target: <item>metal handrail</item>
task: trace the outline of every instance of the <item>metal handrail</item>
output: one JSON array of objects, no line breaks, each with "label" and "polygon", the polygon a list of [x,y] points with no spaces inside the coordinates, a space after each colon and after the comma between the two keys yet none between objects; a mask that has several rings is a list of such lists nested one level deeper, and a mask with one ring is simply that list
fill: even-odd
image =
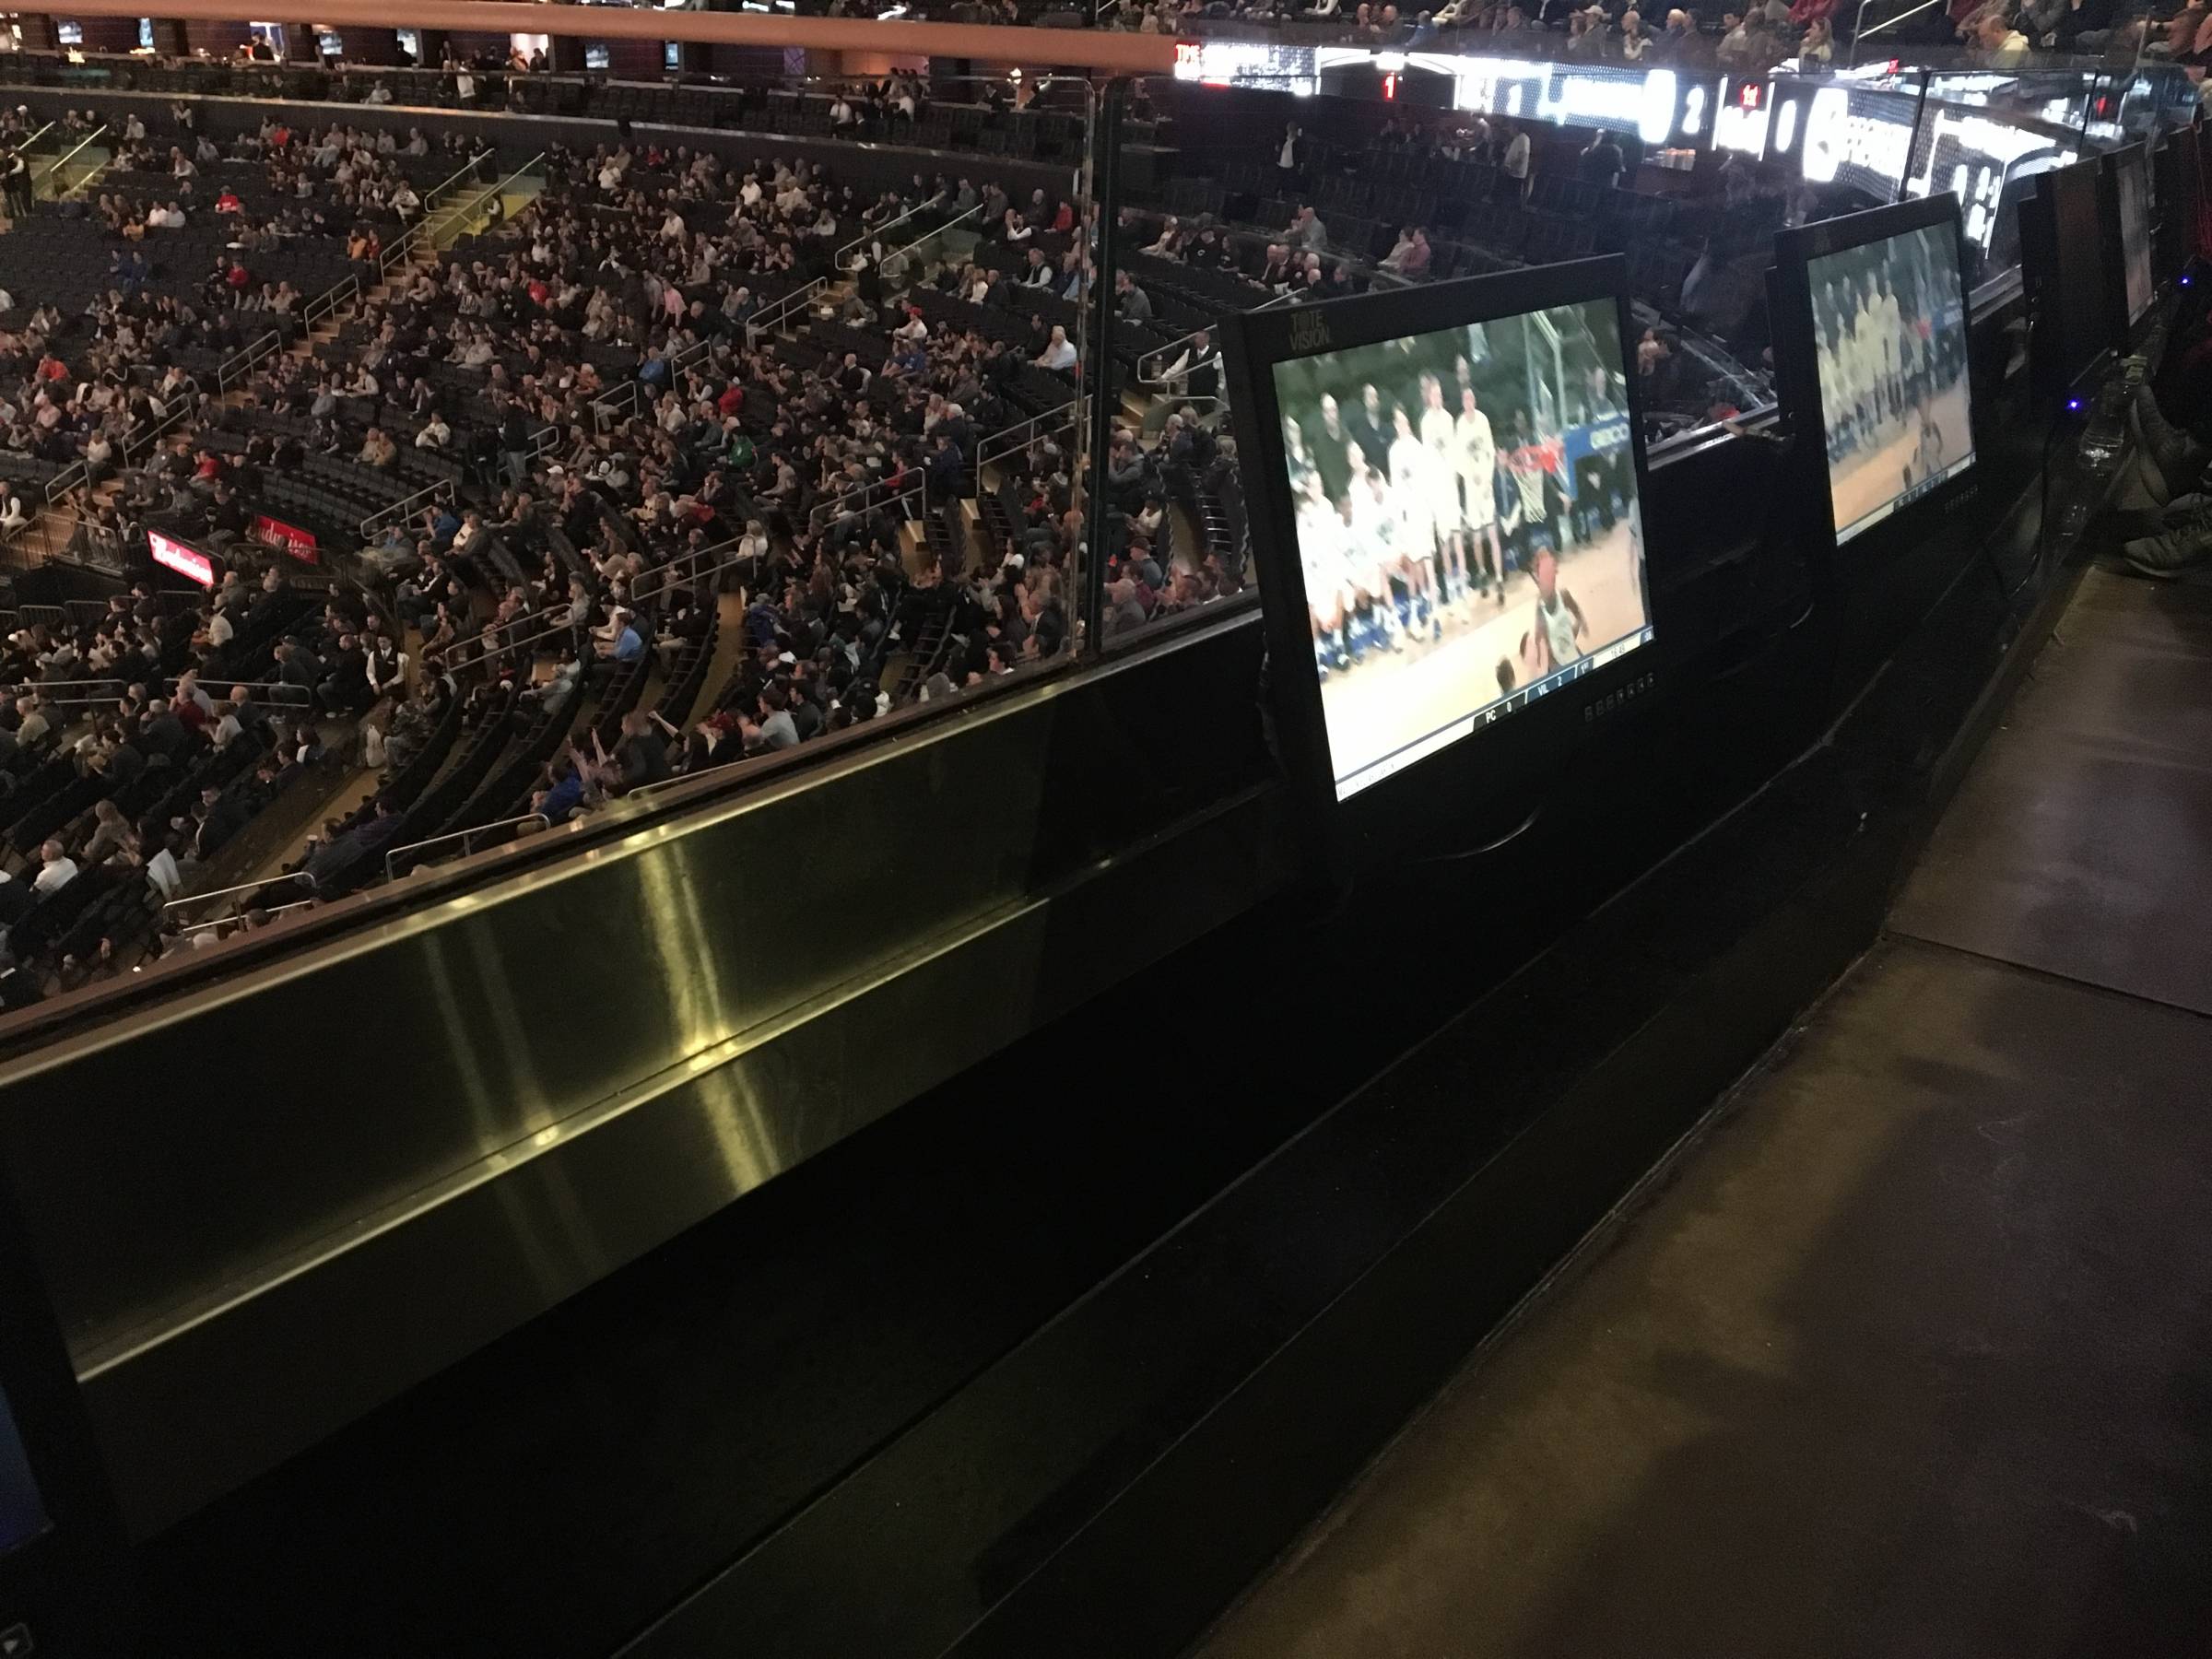
[{"label": "metal handrail", "polygon": [[794,312],[803,313],[817,295],[827,288],[830,278],[818,277],[764,307],[747,322],[747,344],[753,345],[756,335],[783,325]]},{"label": "metal handrail", "polygon": [[844,269],[849,257],[871,241],[880,237],[884,231],[893,229],[936,206],[943,198],[944,193],[940,191],[923,203],[903,212],[883,225],[873,228],[836,250],[831,262],[834,268]]},{"label": "metal handrail", "polygon": [[[742,535],[678,557],[668,565],[641,573],[640,590],[631,596],[636,601],[664,594],[677,580],[690,581],[717,574],[735,564],[741,556],[734,552],[712,566],[678,576],[679,566],[735,548],[743,540]],[[441,660],[441,672],[453,673],[500,654],[573,631],[573,620],[546,626],[536,630],[488,647],[482,645],[480,635],[457,641],[452,650],[455,654],[473,643],[480,647],[477,655],[461,661],[451,653]],[[643,583],[654,577],[664,578],[648,590]]]},{"label": "metal handrail", "polygon": [[501,828],[508,828],[533,821],[543,823],[549,829],[552,821],[542,811],[527,814],[429,838],[390,850],[385,855],[385,877],[387,881],[395,880],[394,860],[402,854],[455,840],[462,841],[462,855],[465,856],[473,850],[471,844],[476,837]]},{"label": "metal handrail", "polygon": [[119,462],[127,466],[136,455],[141,455],[169,431],[187,419],[194,412],[194,400],[201,394],[197,381],[188,380],[192,398],[180,397],[175,406],[144,431],[127,435],[118,452]]},{"label": "metal handrail", "polygon": [[[17,682],[0,686],[0,691],[9,695],[38,692],[48,688],[88,686],[124,686],[134,682],[120,675],[108,675],[66,679]],[[288,688],[288,682],[256,682],[236,679],[222,682],[232,688],[254,690]],[[169,677],[156,676],[153,684],[170,683]]]},{"label": "metal handrail", "polygon": [[80,152],[108,132],[107,124],[103,123],[83,140],[61,155],[51,167],[34,180],[34,188],[38,180],[51,180],[72,159]]},{"label": "metal handrail", "polygon": [[72,463],[47,483],[43,496],[44,504],[51,507],[58,504],[70,491],[88,482],[89,477],[88,464],[82,458]]},{"label": "metal handrail", "polygon": [[[192,398],[180,397],[175,407],[145,429],[127,433],[115,447],[115,461],[118,468],[130,465],[136,457],[144,454],[148,447],[192,416],[194,411],[194,401],[202,391],[196,379],[187,378]],[[46,484],[43,500],[48,506],[59,503],[70,491],[90,481],[88,463],[81,458],[61,471]]]},{"label": "metal handrail", "polygon": [[232,895],[263,889],[292,878],[287,876],[280,875],[188,895],[166,901],[163,907],[164,913],[221,899]]},{"label": "metal handrail", "polygon": [[418,251],[417,244],[426,238],[433,223],[444,210],[439,206],[441,197],[466,180],[485,159],[496,154],[496,149],[488,149],[475,155],[455,172],[433,186],[422,198],[422,217],[401,236],[391,248],[381,253],[379,264],[379,278],[388,279],[395,269],[412,263]]},{"label": "metal handrail", "polygon": [[1860,42],[1936,6],[1943,0],[1924,0],[1904,11],[1879,21],[1871,29],[1864,28],[1864,17],[1871,0],[1860,0],[1853,23],[1850,63],[1855,65]]},{"label": "metal handrail", "polygon": [[[864,234],[838,250],[833,259],[833,266],[840,270],[851,270],[849,257],[872,241],[879,240],[884,232],[939,205],[944,194],[940,193],[928,201],[892,220]],[[943,223],[931,227],[885,253],[878,263],[878,266],[902,255],[933,238],[940,236],[980,214],[983,205],[980,202]]]},{"label": "metal handrail", "polygon": [[334,314],[349,303],[358,302],[361,293],[358,276],[348,276],[324,293],[308,303],[302,310],[300,320],[303,329],[312,329],[321,321]]},{"label": "metal handrail", "polygon": [[982,438],[978,443],[974,465],[979,476],[982,469],[1024,449],[1041,433],[1080,424],[1088,399],[1079,395],[1054,408]]},{"label": "metal handrail", "polygon": [[[1187,349],[1201,333],[1212,336],[1218,333],[1218,324],[1213,323],[1194,330],[1175,340],[1139,356],[1136,365],[1136,378],[1140,383],[1155,387],[1165,383],[1165,377],[1147,373],[1146,365],[1168,359],[1168,354]],[[1251,313],[1298,301],[1300,296],[1294,290],[1272,296],[1259,305],[1250,308]]]},{"label": "metal handrail", "polygon": [[[174,935],[181,937],[241,922],[245,919],[245,912],[241,912],[177,927]],[[318,904],[321,900],[315,898],[307,898],[278,905],[259,909],[259,913],[266,918]],[[273,885],[265,882],[253,885],[261,886]],[[280,877],[275,879],[280,881],[286,878]]]},{"label": "metal handrail", "polygon": [[226,394],[243,379],[260,362],[282,347],[283,338],[280,331],[273,330],[250,343],[219,366],[218,373],[218,394]]},{"label": "metal handrail", "polygon": [[364,542],[389,523],[403,521],[418,509],[441,494],[453,492],[454,486],[451,479],[441,479],[364,518],[358,530]]},{"label": "metal handrail", "polygon": [[[926,486],[926,469],[918,465],[910,467],[901,465],[897,473],[870,480],[817,503],[809,510],[807,530],[818,533],[841,517],[867,510],[872,505],[887,506],[905,499]],[[883,490],[892,491],[879,502],[870,503],[861,499]],[[910,471],[919,482],[903,482]]]},{"label": "metal handrail", "polygon": [[[593,407],[607,409],[618,420],[627,420],[639,412],[641,405],[657,401],[658,394],[648,399],[643,380],[635,376],[618,386],[606,389],[604,394],[592,400]],[[664,359],[670,371],[670,389],[674,386],[675,379],[712,349],[714,338],[711,335],[693,341],[674,355]],[[533,433],[531,453],[533,459],[553,452],[559,444],[560,427],[553,422]]]},{"label": "metal handrail", "polygon": [[[541,151],[516,170],[485,190],[470,197],[440,217],[440,230],[432,233],[432,246],[436,245],[437,235],[444,229],[463,221],[485,204],[503,194],[508,186],[527,176],[530,171],[545,159],[545,153]],[[426,216],[425,226],[431,223],[430,218]]]}]

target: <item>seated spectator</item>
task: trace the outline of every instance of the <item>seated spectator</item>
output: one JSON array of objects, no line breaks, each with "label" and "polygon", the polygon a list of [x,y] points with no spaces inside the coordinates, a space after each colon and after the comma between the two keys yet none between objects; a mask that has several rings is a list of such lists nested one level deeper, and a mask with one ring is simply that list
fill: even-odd
[{"label": "seated spectator", "polygon": [[1407,227],[1401,233],[1390,254],[1381,262],[1382,268],[1407,278],[1417,280],[1427,276],[1432,256],[1426,231],[1418,227]]},{"label": "seated spectator", "polygon": [[41,866],[32,885],[33,892],[49,896],[75,880],[79,872],[77,864],[68,855],[64,842],[58,839],[47,839],[41,847]]},{"label": "seated spectator", "polygon": [[1051,328],[1049,336],[1034,359],[1039,366],[1056,371],[1073,370],[1077,361],[1077,347],[1068,340],[1065,326],[1055,324]]}]

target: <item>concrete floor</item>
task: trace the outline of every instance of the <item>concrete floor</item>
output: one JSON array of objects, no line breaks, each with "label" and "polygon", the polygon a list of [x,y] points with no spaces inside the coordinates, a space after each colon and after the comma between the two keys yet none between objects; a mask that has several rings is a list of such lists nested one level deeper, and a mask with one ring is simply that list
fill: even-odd
[{"label": "concrete floor", "polygon": [[1893,912],[1889,933],[1637,1206],[1416,1421],[1288,1559],[1200,1644],[1204,1659],[1643,1659],[1886,1654],[2022,1659],[2212,1653],[2212,592],[2090,574],[2011,713],[1975,766]]}]

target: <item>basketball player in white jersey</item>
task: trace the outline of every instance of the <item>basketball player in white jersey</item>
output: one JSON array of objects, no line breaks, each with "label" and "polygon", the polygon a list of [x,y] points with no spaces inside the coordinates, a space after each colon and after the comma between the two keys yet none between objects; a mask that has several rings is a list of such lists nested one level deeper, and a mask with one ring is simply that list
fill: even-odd
[{"label": "basketball player in white jersey", "polygon": [[1329,502],[1319,474],[1305,474],[1296,516],[1296,530],[1319,671],[1324,679],[1331,669],[1349,666],[1350,656],[1344,635],[1346,582],[1338,510]]},{"label": "basketball player in white jersey", "polygon": [[1406,410],[1401,404],[1394,409],[1394,436],[1389,450],[1389,498],[1400,523],[1395,547],[1407,593],[1405,618],[1409,632],[1427,626],[1434,638],[1441,638],[1442,625],[1436,608],[1435,580],[1436,508],[1441,491],[1431,476],[1430,453],[1416,434]]},{"label": "basketball player in white jersey", "polygon": [[1464,531],[1465,517],[1458,492],[1455,424],[1453,413],[1445,406],[1441,380],[1431,371],[1419,378],[1424,405],[1418,434],[1429,455],[1429,477],[1433,496],[1436,539],[1441,548],[1442,561],[1441,603],[1450,604],[1468,596]]},{"label": "basketball player in white jersey", "polygon": [[[1478,589],[1486,590],[1495,583],[1502,599],[1502,553],[1497,520],[1496,495],[1497,446],[1488,416],[1481,410],[1472,385],[1461,389],[1461,410],[1454,426],[1454,465],[1459,479],[1465,522],[1476,567]],[[1487,543],[1488,558],[1484,560],[1481,551]]]},{"label": "basketball player in white jersey", "polygon": [[1404,614],[1394,602],[1391,577],[1401,568],[1404,557],[1397,547],[1402,535],[1399,517],[1391,501],[1389,479],[1374,468],[1362,466],[1362,478],[1355,481],[1350,491],[1352,537],[1346,551],[1355,593],[1370,601],[1372,621],[1371,634],[1378,632],[1393,650],[1403,650]]},{"label": "basketball player in white jersey", "polygon": [[1556,555],[1547,545],[1539,545],[1535,555],[1534,572],[1538,594],[1527,650],[1531,678],[1539,678],[1578,659],[1583,653],[1583,641],[1588,631],[1587,620],[1577,601],[1558,583],[1559,567]]}]

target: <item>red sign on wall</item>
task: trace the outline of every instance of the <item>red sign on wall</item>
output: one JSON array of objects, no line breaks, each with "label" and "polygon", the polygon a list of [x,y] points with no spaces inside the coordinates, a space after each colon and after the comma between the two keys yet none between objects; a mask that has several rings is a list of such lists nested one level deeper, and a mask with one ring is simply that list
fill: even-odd
[{"label": "red sign on wall", "polygon": [[312,533],[262,513],[255,516],[254,538],[265,546],[282,552],[302,562],[312,565],[319,564],[318,540]]},{"label": "red sign on wall", "polygon": [[213,561],[200,551],[157,531],[147,532],[150,554],[155,562],[204,587],[212,587],[216,580],[216,569]]}]

